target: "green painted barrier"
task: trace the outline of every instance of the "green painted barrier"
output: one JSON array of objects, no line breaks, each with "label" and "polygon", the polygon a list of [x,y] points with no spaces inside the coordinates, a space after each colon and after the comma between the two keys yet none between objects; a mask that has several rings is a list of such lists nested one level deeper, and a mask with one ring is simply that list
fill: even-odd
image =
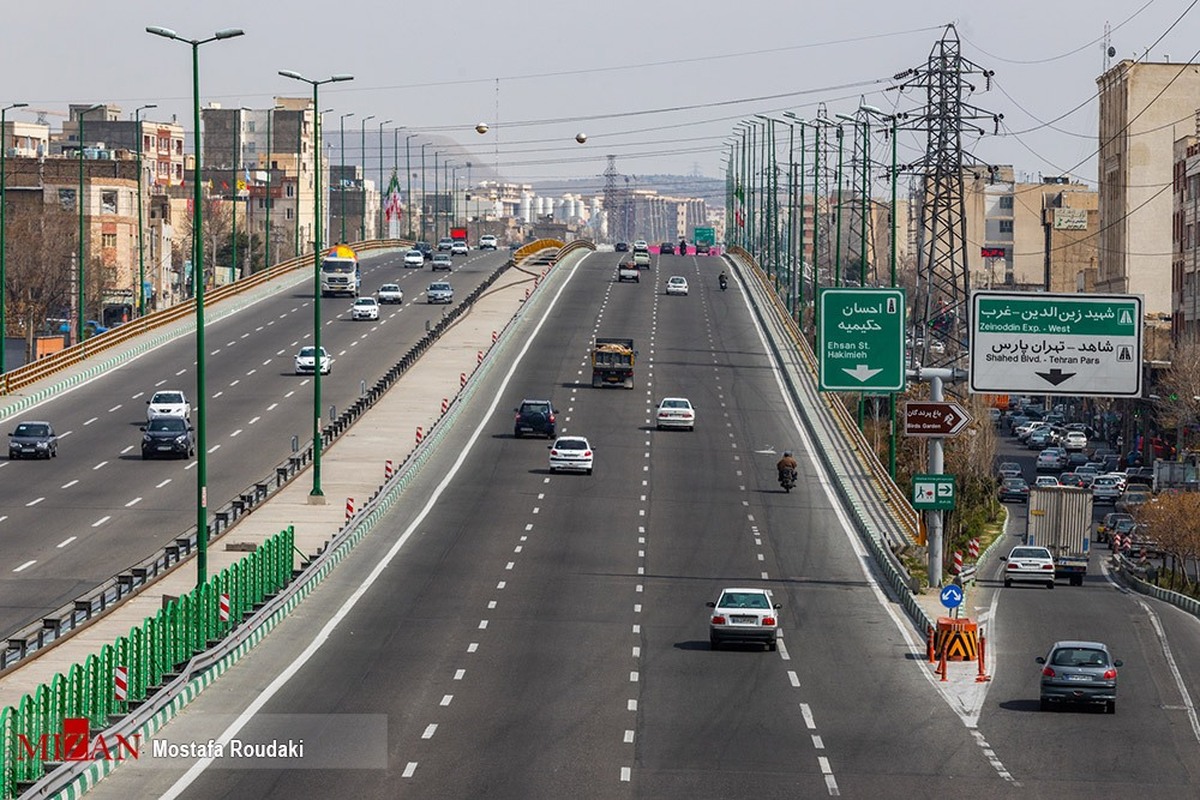
[{"label": "green painted barrier", "polygon": [[[42,741],[48,762],[54,760],[65,720],[86,718],[93,732],[107,728],[111,716],[123,716],[147,698],[155,688],[166,682],[195,655],[207,649],[210,643],[230,633],[256,606],[291,582],[293,571],[294,529],[289,526],[191,592],[174,600],[126,634],[70,668],[65,676],[61,674],[21,698],[17,706],[0,709],[0,800],[15,798],[19,788],[43,777]],[[117,669],[126,669],[126,697],[118,698],[115,687]],[[230,619],[220,620],[221,595],[229,595]]]}]

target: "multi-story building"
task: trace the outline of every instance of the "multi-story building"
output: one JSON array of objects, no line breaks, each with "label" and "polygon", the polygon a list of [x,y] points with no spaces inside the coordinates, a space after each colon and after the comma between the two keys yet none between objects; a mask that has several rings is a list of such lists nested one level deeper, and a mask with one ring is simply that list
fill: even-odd
[{"label": "multi-story building", "polygon": [[1173,201],[1172,244],[1172,334],[1176,343],[1184,341],[1194,344],[1200,341],[1200,111],[1196,111],[1197,133],[1180,138],[1174,144],[1172,197]]},{"label": "multi-story building", "polygon": [[71,118],[63,124],[64,148],[78,140],[79,116],[84,115],[85,146],[116,152],[128,151],[130,158],[135,158],[138,151],[138,128],[141,128],[141,153],[145,186],[178,186],[184,182],[184,128],[175,121],[162,122],[144,118],[125,120],[120,119],[121,106],[105,105],[84,113],[91,106],[83,105],[70,105]]},{"label": "multi-story building", "polygon": [[1102,292],[1143,294],[1147,313],[1166,313],[1172,311],[1172,226],[1173,194],[1164,190],[1172,185],[1173,147],[1181,122],[1190,127],[1200,93],[1200,64],[1147,63],[1122,60],[1097,79],[1099,90],[1099,201],[1100,243],[1096,288]]},{"label": "multi-story building", "polygon": [[24,157],[33,158],[46,155],[50,152],[50,126],[44,123],[15,121],[10,118],[5,120],[3,129],[0,133],[0,147],[4,148],[6,157]]},{"label": "multi-story building", "polygon": [[377,238],[377,229],[379,217],[379,193],[373,181],[365,178],[361,165],[330,165],[329,216],[331,241],[344,239],[349,242]]}]

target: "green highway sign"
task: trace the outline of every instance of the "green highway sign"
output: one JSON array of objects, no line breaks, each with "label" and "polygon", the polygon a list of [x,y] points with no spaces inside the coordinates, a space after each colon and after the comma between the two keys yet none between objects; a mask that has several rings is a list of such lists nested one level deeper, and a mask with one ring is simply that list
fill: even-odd
[{"label": "green highway sign", "polygon": [[913,486],[912,503],[915,510],[951,510],[956,506],[955,475],[939,474],[918,474],[912,476]]},{"label": "green highway sign", "polygon": [[1061,294],[993,291],[977,291],[972,297],[970,352],[970,391],[977,393],[1013,393],[1109,396],[1141,396],[1142,387],[1142,357],[1143,301],[1140,295]]},{"label": "green highway sign", "polygon": [[905,359],[905,309],[904,290],[897,288],[822,288],[819,295],[819,312],[818,350],[820,391],[885,392],[901,392],[906,386]]}]

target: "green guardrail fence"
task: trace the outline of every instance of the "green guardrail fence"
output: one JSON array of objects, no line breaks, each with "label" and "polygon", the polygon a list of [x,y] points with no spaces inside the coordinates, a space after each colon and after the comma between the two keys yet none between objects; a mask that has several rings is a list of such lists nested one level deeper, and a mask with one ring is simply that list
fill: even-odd
[{"label": "green guardrail fence", "polygon": [[[294,564],[294,528],[290,526],[260,544],[257,549],[181,597],[170,600],[157,614],[144,620],[141,625],[71,667],[65,676],[60,672],[50,682],[23,696],[17,706],[0,709],[0,800],[15,798],[19,788],[41,779],[46,770],[39,743],[44,744],[48,763],[61,759],[63,723],[68,719],[87,719],[93,731],[109,727],[112,717],[124,716],[172,678],[195,655],[209,648],[241,623],[259,604],[291,582]],[[124,698],[117,688],[117,672],[124,668]],[[228,618],[222,619],[222,598],[227,596]]]}]

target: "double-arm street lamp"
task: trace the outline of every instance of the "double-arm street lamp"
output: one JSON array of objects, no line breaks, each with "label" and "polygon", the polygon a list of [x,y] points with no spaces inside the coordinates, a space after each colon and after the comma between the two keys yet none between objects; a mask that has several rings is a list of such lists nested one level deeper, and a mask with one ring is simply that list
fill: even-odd
[{"label": "double-arm street lamp", "polygon": [[366,240],[365,222],[366,210],[366,192],[365,187],[366,161],[365,128],[366,122],[376,118],[376,115],[371,114],[361,119],[360,134],[360,156],[362,168],[361,190],[362,206],[361,210],[360,241]]},{"label": "double-arm street lamp", "polygon": [[27,107],[28,103],[13,103],[0,109],[0,375],[6,372],[5,351],[6,319],[6,234],[5,211],[5,189],[6,185],[5,160],[8,140],[6,122],[6,112],[13,109]]},{"label": "double-arm street lamp", "polygon": [[84,116],[92,111],[102,108],[104,104],[94,104],[79,111],[78,122],[78,243],[76,276],[77,286],[76,343],[82,342],[85,337],[85,262],[86,254],[84,218],[86,207],[84,192]]},{"label": "double-arm street lamp", "polygon": [[323,84],[353,80],[353,76],[348,74],[336,74],[324,80],[311,80],[297,72],[289,70],[280,70],[279,75],[307,83],[312,87],[315,124],[315,140],[314,151],[317,162],[315,173],[315,206],[314,279],[314,309],[313,326],[314,346],[313,443],[313,482],[309,497],[309,504],[323,505],[325,501],[321,485],[321,452],[322,448],[321,423],[321,289],[320,268],[322,252],[321,231],[321,152],[319,110],[319,87]]},{"label": "double-arm street lamp", "polygon": [[[386,189],[384,182],[385,175],[383,130],[385,125],[390,124],[394,120],[388,119],[379,122],[379,177],[378,192],[380,200],[379,204],[378,223],[375,239],[384,239],[383,195]],[[364,227],[365,225],[365,190],[364,192]],[[394,135],[394,157],[395,155],[395,144],[396,138]]]},{"label": "double-arm street lamp", "polygon": [[344,170],[345,165],[344,134],[344,120],[355,115],[355,112],[348,112],[340,115],[339,124],[339,189],[340,209],[339,213],[340,219],[340,243],[346,243],[345,196],[346,184]]},{"label": "double-arm street lamp", "polygon": [[144,178],[142,166],[142,151],[143,129],[140,111],[155,108],[158,104],[145,104],[134,110],[136,145],[136,159],[138,178],[137,201],[138,231],[138,251],[139,267],[138,290],[137,294],[138,302],[137,316],[145,316],[145,284],[143,206],[143,190]]},{"label": "double-arm street lamp", "polygon": [[206,583],[208,530],[207,513],[207,465],[206,412],[207,396],[205,374],[204,285],[202,217],[200,112],[198,47],[205,43],[242,36],[242,29],[224,29],[205,39],[193,40],[180,37],[172,29],[150,26],[145,29],[148,33],[188,44],[192,50],[193,94],[193,144],[194,152],[192,242],[193,246],[193,280],[196,314],[197,391],[196,395],[197,425],[196,447],[197,453],[197,586]]},{"label": "double-arm street lamp", "polygon": [[410,240],[413,238],[414,230],[412,226],[412,211],[413,207],[412,192],[412,179],[413,175],[411,165],[410,140],[419,134],[406,134],[405,141],[406,163],[406,199],[405,203],[406,219],[406,228],[407,236]]}]

